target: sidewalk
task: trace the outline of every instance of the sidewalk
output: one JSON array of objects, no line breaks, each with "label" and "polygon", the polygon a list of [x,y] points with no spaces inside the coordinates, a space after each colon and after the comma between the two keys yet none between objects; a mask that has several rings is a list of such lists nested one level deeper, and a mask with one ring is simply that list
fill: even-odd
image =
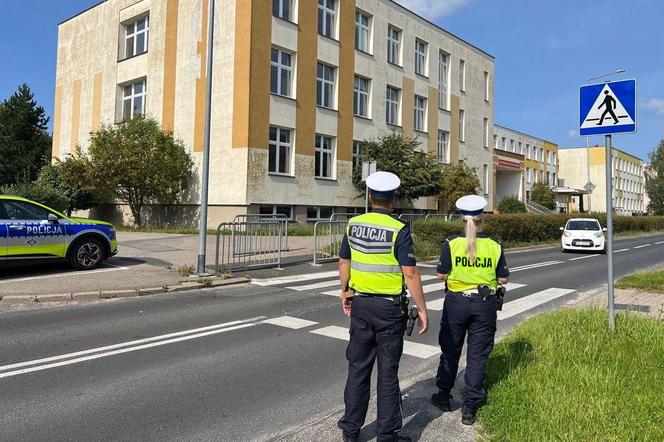
[{"label": "sidewalk", "polygon": [[[627,311],[638,313],[657,319],[664,320],[664,294],[660,293],[649,293],[640,291],[633,289],[614,289],[614,304],[616,312]],[[608,308],[608,296],[606,290],[600,290],[600,291],[584,298],[572,306],[576,308],[595,307],[606,309]]]}]

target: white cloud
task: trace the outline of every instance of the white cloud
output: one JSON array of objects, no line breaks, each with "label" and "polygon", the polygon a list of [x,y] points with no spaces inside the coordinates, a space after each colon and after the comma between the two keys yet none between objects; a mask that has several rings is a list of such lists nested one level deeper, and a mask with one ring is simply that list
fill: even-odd
[{"label": "white cloud", "polygon": [[658,115],[664,115],[664,99],[651,99],[645,103],[645,108],[655,111]]},{"label": "white cloud", "polygon": [[572,129],[568,131],[567,135],[571,138],[576,138],[578,137],[578,133],[576,129]]},{"label": "white cloud", "polygon": [[398,3],[430,20],[441,18],[451,14],[458,9],[467,5],[472,0],[396,0]]}]

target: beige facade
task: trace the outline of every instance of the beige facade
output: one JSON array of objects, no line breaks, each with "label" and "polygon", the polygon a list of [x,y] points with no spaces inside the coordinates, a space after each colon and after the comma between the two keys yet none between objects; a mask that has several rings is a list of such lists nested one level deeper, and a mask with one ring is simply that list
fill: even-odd
[{"label": "beige facade", "polygon": [[495,197],[497,203],[503,196],[516,196],[522,201],[529,200],[533,185],[538,182],[543,182],[552,187],[558,186],[558,145],[541,139],[500,125],[495,125],[493,137],[494,165],[496,186]]},{"label": "beige facade", "polygon": [[[320,9],[319,2],[298,0],[217,0],[214,41],[210,186],[210,223],[226,221],[241,213],[285,213],[301,221],[325,217],[331,213],[358,210],[364,206],[351,182],[355,142],[398,131],[419,138],[424,150],[438,153],[441,162],[455,164],[462,160],[480,173],[487,168],[492,177],[493,154],[489,141],[493,131],[494,58],[390,0],[338,0],[326,3],[333,7]],[[76,145],[87,148],[90,133],[104,123],[114,123],[138,113],[154,116],[191,150],[197,169],[202,159],[205,107],[208,0],[107,0],[59,25],[53,155],[58,158],[72,152]],[[188,215],[198,204],[198,185],[181,208]],[[415,201],[415,210],[438,210],[434,199]],[[485,191],[493,204],[494,182],[490,179]],[[388,51],[388,35],[393,35],[393,47]],[[388,86],[395,95],[388,103]],[[356,31],[362,34],[356,44]]]},{"label": "beige facade", "polygon": [[[583,196],[583,209],[595,212],[606,212],[606,197],[605,148],[600,146],[593,147],[565,148],[559,150],[560,164],[560,177],[566,186],[576,188],[583,188],[589,181],[596,186],[590,195]],[[612,194],[614,210],[617,214],[627,215],[644,212],[644,188],[643,165],[642,160],[621,150],[613,148],[613,190]],[[573,209],[580,210],[579,199],[577,196]]]}]

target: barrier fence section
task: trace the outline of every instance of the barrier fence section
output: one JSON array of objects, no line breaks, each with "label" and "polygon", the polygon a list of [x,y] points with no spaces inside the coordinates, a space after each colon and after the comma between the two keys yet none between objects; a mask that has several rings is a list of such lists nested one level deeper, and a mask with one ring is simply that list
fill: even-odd
[{"label": "barrier fence section", "polygon": [[338,259],[340,247],[343,237],[346,232],[347,221],[317,221],[314,226],[313,264],[316,265],[321,263]]},{"label": "barrier fence section", "polygon": [[284,223],[280,221],[274,221],[270,222],[262,220],[255,222],[236,222],[222,223],[217,227],[216,236],[215,263],[215,272],[231,274],[235,270],[265,267],[276,267],[281,268],[281,263],[283,248],[283,235]]},{"label": "barrier fence section", "polygon": [[236,216],[233,221],[235,223],[268,223],[279,222],[283,224],[282,233],[283,236],[282,241],[282,250],[285,251],[289,250],[289,240],[288,233],[289,219],[286,215],[280,214],[241,214]]}]

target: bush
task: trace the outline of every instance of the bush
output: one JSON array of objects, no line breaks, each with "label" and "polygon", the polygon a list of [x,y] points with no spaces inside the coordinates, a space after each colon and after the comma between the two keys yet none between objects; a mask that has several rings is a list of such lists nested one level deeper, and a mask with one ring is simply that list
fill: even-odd
[{"label": "bush", "polygon": [[24,184],[18,184],[6,186],[2,189],[4,194],[19,196],[32,200],[47,206],[59,212],[63,212],[68,208],[69,200],[61,193],[60,189],[45,184],[29,183]]},{"label": "bush", "polygon": [[418,259],[424,260],[439,254],[443,242],[448,236],[463,233],[463,225],[460,221],[454,222],[450,222],[438,220],[415,220],[411,226],[415,252]]},{"label": "bush", "polygon": [[497,208],[499,212],[503,214],[512,213],[525,213],[527,212],[525,204],[521,201],[515,196],[503,196],[500,200]]},{"label": "bush", "polygon": [[98,205],[103,198],[100,192],[96,192],[83,186],[80,178],[82,174],[80,170],[86,166],[81,161],[70,155],[63,161],[59,161],[55,164],[47,164],[42,168],[35,183],[40,186],[47,186],[58,190],[61,195],[67,200],[67,206],[64,210],[69,217],[73,211],[90,209]]},{"label": "bush", "polygon": [[556,208],[555,200],[555,196],[553,192],[549,186],[542,182],[536,182],[531,191],[531,196],[530,200],[535,203],[539,204],[547,208],[552,210]]}]

